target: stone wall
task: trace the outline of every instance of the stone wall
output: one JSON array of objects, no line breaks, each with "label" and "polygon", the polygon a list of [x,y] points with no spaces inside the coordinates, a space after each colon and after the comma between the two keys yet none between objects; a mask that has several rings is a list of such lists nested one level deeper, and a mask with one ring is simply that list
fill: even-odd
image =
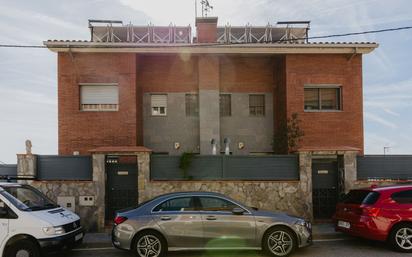
[{"label": "stone wall", "polygon": [[79,206],[79,196],[95,196],[97,184],[92,182],[72,181],[32,181],[27,183],[39,190],[56,203],[58,197],[66,196],[75,197],[75,213],[79,215],[81,219],[82,225],[87,231],[95,231],[99,230],[98,223],[98,209],[96,206],[96,201],[94,206]]}]

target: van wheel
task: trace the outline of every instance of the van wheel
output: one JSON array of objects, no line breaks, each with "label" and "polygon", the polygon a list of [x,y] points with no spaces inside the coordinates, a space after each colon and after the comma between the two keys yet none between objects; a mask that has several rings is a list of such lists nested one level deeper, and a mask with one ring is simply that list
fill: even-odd
[{"label": "van wheel", "polygon": [[133,247],[136,255],[140,257],[164,257],[167,251],[167,244],[165,240],[162,235],[156,232],[152,231],[145,231],[136,236],[136,237],[134,241],[134,247]]},{"label": "van wheel", "polygon": [[401,225],[396,225],[392,230],[389,237],[389,241],[393,248],[397,251],[411,253],[412,251],[412,225],[410,224],[399,224]]},{"label": "van wheel", "polygon": [[263,248],[268,255],[273,256],[279,257],[280,256],[284,256],[282,257],[289,256],[293,252],[297,245],[297,242],[294,233],[289,229],[281,227],[275,227],[270,229],[266,232],[262,243]]},{"label": "van wheel", "polygon": [[24,239],[25,240],[20,240],[7,247],[7,248],[5,252],[5,257],[40,257],[40,252],[38,247],[34,242],[30,240]]}]

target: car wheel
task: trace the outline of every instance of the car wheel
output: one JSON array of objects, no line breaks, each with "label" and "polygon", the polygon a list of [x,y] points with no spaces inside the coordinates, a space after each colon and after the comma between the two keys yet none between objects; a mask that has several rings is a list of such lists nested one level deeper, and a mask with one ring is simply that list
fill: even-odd
[{"label": "car wheel", "polygon": [[150,231],[146,232],[143,232],[138,235],[134,241],[135,243],[134,249],[137,256],[142,257],[160,257],[164,256],[167,251],[167,245],[163,237],[158,233]]},{"label": "car wheel", "polygon": [[278,257],[279,256],[289,256],[293,252],[296,247],[297,243],[294,233],[289,229],[281,227],[276,227],[269,229],[265,234],[263,241],[263,248],[267,254]]},{"label": "car wheel", "polygon": [[412,225],[408,224],[402,224],[394,227],[391,232],[390,237],[389,239],[392,246],[395,250],[402,252],[412,252]]},{"label": "car wheel", "polygon": [[25,240],[20,240],[7,247],[5,253],[5,257],[40,257],[40,252],[38,247],[34,242],[30,240],[24,239]]}]

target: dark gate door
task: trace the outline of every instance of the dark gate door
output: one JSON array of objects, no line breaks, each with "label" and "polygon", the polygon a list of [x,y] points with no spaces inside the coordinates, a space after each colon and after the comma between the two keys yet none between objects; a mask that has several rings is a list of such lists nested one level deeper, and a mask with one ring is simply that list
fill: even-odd
[{"label": "dark gate door", "polygon": [[338,165],[336,160],[318,160],[314,159],[312,162],[312,172],[313,194],[313,214],[315,219],[330,219],[334,213],[336,206],[338,198]]},{"label": "dark gate door", "polygon": [[137,173],[138,173],[137,164],[127,164],[111,163],[107,163],[106,166],[107,179],[106,196],[106,220],[113,220],[115,212],[122,209],[129,207],[136,206],[138,202],[138,193],[137,182],[138,178]]}]

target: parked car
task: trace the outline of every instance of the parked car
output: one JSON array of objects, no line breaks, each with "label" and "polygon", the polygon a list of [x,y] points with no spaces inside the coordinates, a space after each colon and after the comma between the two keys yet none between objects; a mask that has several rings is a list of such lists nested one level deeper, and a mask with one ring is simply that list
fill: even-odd
[{"label": "parked car", "polygon": [[373,187],[365,189],[351,190],[337,206],[334,218],[336,222],[336,230],[352,235],[374,240],[383,241],[388,241],[395,250],[406,252],[412,252],[412,185],[396,185],[398,186],[380,187]]},{"label": "parked car", "polygon": [[51,250],[56,250],[64,246],[71,247],[82,242],[83,235],[83,230],[80,224],[80,218],[75,214],[55,204],[40,192],[31,186],[14,183],[4,183],[0,182],[0,256],[9,257],[26,256],[35,257],[39,257],[41,253]]},{"label": "parked car", "polygon": [[112,233],[112,242],[115,247],[130,250],[142,257],[147,256],[154,257],[165,256],[167,251],[194,250],[252,249],[256,250],[263,249],[272,256],[289,256],[296,248],[308,246],[312,243],[311,224],[303,219],[278,212],[263,211],[248,207],[221,194],[208,192],[180,192],[159,196],[136,207],[118,212],[114,220],[114,227]]}]

